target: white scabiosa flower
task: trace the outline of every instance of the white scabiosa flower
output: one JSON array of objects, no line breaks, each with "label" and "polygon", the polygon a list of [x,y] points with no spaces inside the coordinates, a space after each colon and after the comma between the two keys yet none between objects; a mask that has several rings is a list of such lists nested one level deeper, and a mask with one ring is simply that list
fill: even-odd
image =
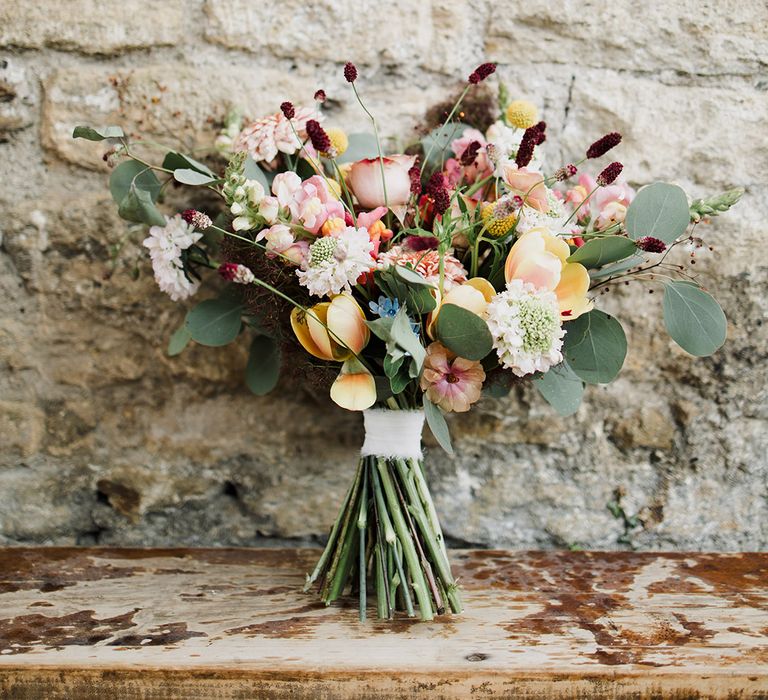
[{"label": "white scabiosa flower", "polygon": [[374,267],[375,263],[372,257],[373,246],[366,228],[345,227],[345,229],[317,239],[309,248],[308,258],[297,273],[301,285],[306,286],[310,294],[321,297],[338,294],[343,290],[349,291],[360,276]]},{"label": "white scabiosa flower", "polygon": [[545,372],[562,361],[562,339],[565,334],[561,324],[558,300],[553,292],[539,289],[529,283],[514,279],[507,284],[506,290],[496,295],[487,307],[487,321],[500,362],[518,376],[523,376],[537,372]]},{"label": "white scabiosa flower", "polygon": [[175,301],[186,299],[197,291],[200,282],[190,280],[185,273],[181,257],[183,252],[195,243],[202,237],[202,233],[198,232],[178,214],[173,217],[166,217],[166,226],[152,226],[149,230],[149,236],[143,241],[143,245],[149,250],[155,278],[161,290],[166,293]]}]

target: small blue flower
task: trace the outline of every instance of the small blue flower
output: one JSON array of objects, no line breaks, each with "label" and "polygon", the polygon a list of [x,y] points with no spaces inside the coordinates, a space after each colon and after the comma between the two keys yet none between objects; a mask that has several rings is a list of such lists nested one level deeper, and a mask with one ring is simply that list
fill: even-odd
[{"label": "small blue flower", "polygon": [[399,301],[396,299],[390,299],[384,296],[379,296],[378,303],[370,300],[369,305],[371,312],[381,317],[394,317],[397,313],[400,307]]}]

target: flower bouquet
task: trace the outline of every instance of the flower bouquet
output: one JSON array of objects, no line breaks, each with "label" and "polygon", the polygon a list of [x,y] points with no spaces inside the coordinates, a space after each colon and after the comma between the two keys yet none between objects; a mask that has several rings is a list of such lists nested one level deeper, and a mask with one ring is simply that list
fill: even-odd
[{"label": "flower bouquet", "polygon": [[[379,618],[392,618],[397,610],[426,621],[445,611],[461,612],[462,602],[427,481],[420,444],[424,420],[443,449],[452,452],[445,412],[466,412],[485,393],[495,397],[506,395],[514,382],[529,380],[561,416],[576,412],[586,384],[609,383],[620,373],[628,345],[619,320],[594,307],[598,295],[614,286],[642,282],[663,286],[663,315],[671,338],[692,355],[710,355],[726,341],[726,320],[717,302],[702,288],[675,248],[687,248],[689,261],[708,245],[696,234],[699,224],[726,210],[740,198],[740,189],[691,203],[681,188],[659,182],[635,191],[623,180],[621,162],[599,162],[622,141],[619,133],[604,134],[572,162],[546,167],[540,149],[548,130],[530,101],[509,101],[503,84],[492,111],[484,82],[496,69],[487,62],[473,71],[454,104],[438,110],[440,121],[397,155],[383,149],[376,122],[358,92],[358,69],[348,62],[343,74],[370,127],[370,133],[348,134],[326,123],[324,90],[318,90],[310,108],[284,102],[277,113],[249,122],[231,114],[204,162],[171,148],[153,161],[154,142],[128,137],[120,127],[76,127],[73,137],[109,142],[105,158],[112,167],[110,189],[122,219],[150,227],[145,241],[158,285],[176,302],[194,295],[206,270],[216,270],[226,283],[218,296],[197,303],[170,340],[168,354],[178,355],[190,341],[209,346],[226,345],[245,333],[251,337],[245,384],[258,395],[276,388],[282,365],[327,383],[332,401],[345,409],[364,412],[365,439],[354,477],[316,566],[306,581],[328,605],[350,590],[358,594],[360,619],[366,618],[368,594],[373,593]],[[165,216],[172,186],[189,186],[196,206]]]}]

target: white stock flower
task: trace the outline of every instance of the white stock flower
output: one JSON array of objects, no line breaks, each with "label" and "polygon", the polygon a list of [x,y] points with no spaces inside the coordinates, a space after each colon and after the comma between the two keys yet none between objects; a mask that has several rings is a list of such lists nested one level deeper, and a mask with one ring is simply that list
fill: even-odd
[{"label": "white stock flower", "polygon": [[537,289],[534,285],[514,278],[507,285],[506,290],[496,295],[487,306],[487,322],[500,363],[519,377],[538,372],[545,372],[562,361],[562,339],[565,333],[561,325],[559,305],[555,292]]},{"label": "white stock flower", "polygon": [[195,293],[199,286],[199,282],[188,279],[184,271],[181,256],[182,252],[190,247],[202,237],[202,233],[198,232],[178,214],[173,217],[166,217],[166,226],[152,226],[149,230],[149,236],[143,241],[143,245],[149,250],[155,278],[161,290],[166,293],[175,301],[185,299]]},{"label": "white stock flower", "polygon": [[343,290],[350,291],[360,275],[372,269],[375,263],[371,255],[373,246],[366,228],[349,227],[318,239],[310,245],[308,259],[296,273],[302,285],[308,288],[310,294],[321,297],[339,293]]}]

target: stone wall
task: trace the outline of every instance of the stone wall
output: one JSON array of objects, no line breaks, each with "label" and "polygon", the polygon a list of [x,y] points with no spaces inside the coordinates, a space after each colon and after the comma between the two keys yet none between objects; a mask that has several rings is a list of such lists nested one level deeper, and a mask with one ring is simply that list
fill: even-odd
[{"label": "stone wall", "polygon": [[[138,242],[142,235],[116,218],[99,145],[70,140],[73,125],[115,123],[188,148],[208,142],[231,101],[254,115],[273,111],[284,98],[300,103],[322,86],[332,99],[329,120],[356,131],[366,126],[341,77],[341,64],[351,58],[361,70],[360,85],[395,148],[404,146],[427,107],[455,89],[477,62],[493,59],[512,94],[537,100],[551,129],[547,154],[554,162],[578,152],[594,138],[614,128],[626,135],[619,154],[635,186],[658,178],[679,183],[695,196],[739,185],[747,189],[739,208],[702,229],[716,251],[695,267],[729,315],[728,344],[713,357],[695,361],[672,344],[662,330],[659,296],[631,288],[602,297],[601,305],[623,319],[632,348],[618,382],[590,390],[577,416],[559,420],[533,391],[518,391],[505,400],[485,400],[473,414],[451,420],[457,454],[451,459],[429,448],[431,478],[448,534],[458,542],[519,547],[758,549],[768,546],[768,453],[765,313],[768,200],[768,10],[762,0],[497,2],[454,0],[325,0],[266,3],[249,0],[128,0],[21,3],[0,1],[0,320],[0,543],[217,544],[249,545],[276,540],[314,541],[326,530],[350,477],[361,435],[360,417],[334,407],[307,387],[257,399],[241,386],[245,348],[190,348],[179,358],[167,358],[163,349],[185,311],[157,292]],[[618,496],[627,520],[606,506]],[[109,259],[120,248],[114,271]]]}]

